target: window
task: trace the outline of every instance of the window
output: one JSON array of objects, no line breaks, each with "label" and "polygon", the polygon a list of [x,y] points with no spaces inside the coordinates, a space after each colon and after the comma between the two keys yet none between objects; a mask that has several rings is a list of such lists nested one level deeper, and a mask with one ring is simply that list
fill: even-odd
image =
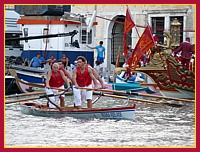
[{"label": "window", "polygon": [[[22,46],[20,44],[20,40],[16,40],[12,41],[5,41],[6,48],[7,47],[12,47],[15,48],[13,47],[17,48],[21,48]],[[6,39],[13,38],[20,38],[21,34],[15,33],[5,33],[5,35]]]},{"label": "window", "polygon": [[[49,29],[48,28],[44,28],[43,31],[43,35],[48,35]],[[43,43],[48,43],[49,41],[49,39],[48,38],[44,38],[43,41]]]},{"label": "window", "polygon": [[[24,28],[23,30],[24,34],[24,37],[27,37],[28,35],[28,28]],[[28,40],[25,40],[25,42],[28,42]]]},{"label": "window", "polygon": [[152,25],[151,23],[152,27],[152,33],[156,35],[157,35],[158,38],[161,43],[164,43],[164,38],[163,34],[164,28],[164,19],[166,18],[162,17],[152,17],[151,19]]},{"label": "window", "polygon": [[91,44],[92,42],[92,29],[88,34],[86,29],[82,29],[82,33],[81,37],[82,35],[81,42],[83,44]]}]

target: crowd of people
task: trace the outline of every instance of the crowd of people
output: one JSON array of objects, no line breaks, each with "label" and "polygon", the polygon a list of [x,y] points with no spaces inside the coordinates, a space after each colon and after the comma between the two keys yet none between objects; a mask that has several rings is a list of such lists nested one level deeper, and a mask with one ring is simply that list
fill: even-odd
[{"label": "crowd of people", "polygon": [[[42,57],[40,52],[38,52],[35,57],[32,58],[29,65],[31,67],[39,68],[38,67],[42,68],[44,65],[44,64],[49,63],[49,64],[52,68],[53,63],[57,62],[56,61],[56,59],[53,54],[49,56],[51,57],[50,58],[46,60]],[[62,58],[59,60],[63,61],[64,65],[64,67],[69,66],[70,66],[70,64],[69,60],[66,56],[66,54],[62,54]]]}]

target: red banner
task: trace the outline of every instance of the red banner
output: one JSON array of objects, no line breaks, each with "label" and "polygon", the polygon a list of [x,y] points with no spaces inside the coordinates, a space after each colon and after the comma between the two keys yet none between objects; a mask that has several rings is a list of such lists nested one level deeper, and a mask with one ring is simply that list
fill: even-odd
[{"label": "red banner", "polygon": [[135,70],[139,61],[143,54],[145,54],[147,50],[153,46],[154,46],[154,41],[149,27],[148,25],[145,29],[145,30],[139,40],[133,52],[132,51],[132,56],[128,59],[127,63],[129,66],[130,68],[133,63],[134,65],[134,70]]},{"label": "red banner", "polygon": [[129,9],[127,8],[126,12],[126,16],[124,26],[124,55],[127,56],[128,54],[126,41],[126,37],[129,32],[135,25],[135,24],[132,19]]}]

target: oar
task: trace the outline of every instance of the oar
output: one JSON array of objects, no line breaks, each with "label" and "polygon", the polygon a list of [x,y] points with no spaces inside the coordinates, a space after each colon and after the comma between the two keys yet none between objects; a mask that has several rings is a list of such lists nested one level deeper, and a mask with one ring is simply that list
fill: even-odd
[{"label": "oar", "polygon": [[49,102],[54,105],[58,110],[59,108],[59,111],[62,111],[62,109],[56,104],[49,99],[50,96],[46,94],[45,93],[46,98],[48,101]]},{"label": "oar", "polygon": [[97,97],[97,98],[93,100],[92,104],[96,103],[100,98],[103,94],[101,91],[100,93]]},{"label": "oar", "polygon": [[[57,108],[60,110],[58,111],[62,111],[62,109],[60,107],[50,100],[48,95],[46,95],[47,100],[51,103]],[[67,92],[71,87],[71,86],[67,88],[63,93],[59,94],[59,99],[62,95],[67,94]]]},{"label": "oar", "polygon": [[181,107],[183,105],[178,104],[174,104],[170,103],[162,102],[153,101],[144,99],[132,98],[127,97],[123,96],[119,96],[110,94],[101,94],[104,96],[110,97],[123,99],[132,100],[136,101],[149,103],[156,104],[163,104],[169,106],[177,107]]},{"label": "oar", "polygon": [[[15,79],[19,79],[17,80],[24,84],[36,87],[41,88],[45,88],[45,86],[41,84],[33,83],[21,81],[18,77],[15,77]],[[66,89],[62,89],[54,87],[50,87],[50,89],[61,90],[59,91],[63,91]],[[11,71],[12,71],[12,70],[11,69]]]},{"label": "oar", "polygon": [[35,95],[43,94],[46,92],[44,91],[38,91],[36,92],[26,93],[16,94],[4,96],[7,98],[18,97],[24,96]]},{"label": "oar", "polygon": [[71,88],[73,87],[71,86],[69,87],[63,91],[64,92],[60,94],[59,97],[60,98],[64,93],[65,95],[65,92],[69,91],[70,87]]},{"label": "oar", "polygon": [[167,99],[180,101],[185,102],[194,102],[194,100],[190,100],[178,98],[169,97],[161,96],[146,94],[139,93],[135,92],[127,91],[110,90],[106,89],[97,89],[91,88],[79,87],[79,89],[91,90],[103,92],[109,92],[121,94],[136,95],[141,96],[145,96],[149,97],[158,98]]},{"label": "oar", "polygon": [[[42,98],[45,98],[46,96],[47,95],[43,95],[38,97],[33,97],[20,99],[9,101],[4,103],[6,104],[15,103],[29,100],[34,100]],[[49,95],[49,97],[54,96],[53,94],[51,95]]]},{"label": "oar", "polygon": [[[42,98],[45,98],[46,96],[47,95],[43,95],[38,97],[33,97],[20,99],[9,101],[4,103],[6,104],[15,103],[29,100],[34,100]],[[48,97],[57,96],[61,94],[55,94],[57,95],[50,94],[52,95],[48,95]],[[67,92],[64,94],[71,94],[71,92]]]},{"label": "oar", "polygon": [[[35,95],[43,94],[46,92],[44,91],[39,91],[35,92],[31,92],[27,93],[16,94],[5,96],[7,98],[20,97],[24,96]],[[63,94],[68,91],[70,91],[68,90],[72,87],[70,87],[66,89],[67,90],[58,88],[52,87],[49,88],[52,89],[56,89],[54,90],[64,91],[64,93]]]},{"label": "oar", "polygon": [[[61,91],[65,91],[66,89],[59,88],[53,87],[49,87],[49,89],[53,89]],[[43,88],[44,88],[44,87],[43,86]],[[69,86],[69,88],[70,88],[70,87]],[[67,89],[68,89],[68,88],[67,87]]]}]

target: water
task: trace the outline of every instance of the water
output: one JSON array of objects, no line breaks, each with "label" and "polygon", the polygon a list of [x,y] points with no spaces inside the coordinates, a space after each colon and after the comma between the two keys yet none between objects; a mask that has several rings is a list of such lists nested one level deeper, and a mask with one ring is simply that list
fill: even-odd
[{"label": "water", "polygon": [[[118,121],[112,120],[84,119],[77,119],[68,117],[56,118],[51,118],[27,115],[21,113],[19,104],[10,104],[5,106],[5,143],[6,147],[128,147],[167,147],[191,147],[195,146],[195,124],[194,103],[184,103],[184,106],[177,108],[159,104],[152,104],[136,102],[135,121],[122,120]],[[134,102],[118,99],[102,97],[93,105],[94,107],[105,106],[110,107],[118,105],[130,104]],[[67,96],[66,99],[68,105],[72,105],[71,99],[72,97]],[[41,98],[38,102],[43,102]],[[85,102],[83,106],[86,106]]]}]

